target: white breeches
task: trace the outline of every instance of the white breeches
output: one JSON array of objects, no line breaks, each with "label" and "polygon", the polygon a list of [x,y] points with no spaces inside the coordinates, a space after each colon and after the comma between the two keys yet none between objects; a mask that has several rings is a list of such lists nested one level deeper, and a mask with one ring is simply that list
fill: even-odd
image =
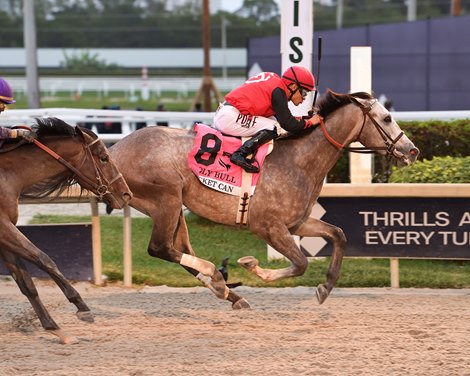
[{"label": "white breeches", "polygon": [[215,114],[213,126],[222,133],[229,135],[236,136],[249,137],[257,133],[262,130],[276,130],[278,134],[284,132],[275,118],[276,117],[267,117],[247,115],[242,115],[234,106],[220,104]]}]

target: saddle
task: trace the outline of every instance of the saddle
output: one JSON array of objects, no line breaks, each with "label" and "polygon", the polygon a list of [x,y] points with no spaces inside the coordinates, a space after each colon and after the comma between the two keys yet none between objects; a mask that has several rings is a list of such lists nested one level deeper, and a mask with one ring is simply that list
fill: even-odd
[{"label": "saddle", "polygon": [[[240,198],[239,211],[237,215],[237,223],[246,224],[246,214],[248,210],[248,201],[255,191],[256,186],[259,179],[260,173],[247,173],[240,167],[233,164],[230,160],[232,153],[238,149],[245,140],[238,137],[228,136],[224,135],[217,130],[207,125],[198,123],[194,127],[196,135],[192,149],[188,155],[188,164],[190,168],[199,180],[205,186],[223,193],[237,196]],[[272,141],[263,145],[257,150],[256,159],[259,165],[261,171],[263,163],[266,157],[272,150],[273,144]]]}]

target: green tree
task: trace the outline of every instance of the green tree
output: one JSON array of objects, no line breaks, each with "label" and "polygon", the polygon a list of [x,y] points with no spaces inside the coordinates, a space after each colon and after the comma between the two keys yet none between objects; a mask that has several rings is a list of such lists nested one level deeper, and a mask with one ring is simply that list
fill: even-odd
[{"label": "green tree", "polygon": [[[102,48],[106,47],[123,48],[167,48],[202,47],[201,8],[202,2],[197,0],[183,4],[175,8],[168,8],[168,0],[35,0],[36,20],[38,32],[38,47],[71,48]],[[230,23],[227,29],[227,46],[232,47],[245,47],[247,38],[276,35],[280,32],[280,10],[275,0],[244,0],[242,6],[235,13],[221,12],[211,15],[212,46],[220,46],[220,20],[223,14]],[[405,0],[345,0],[343,27],[361,26],[367,24],[404,21],[407,13]],[[2,35],[0,46],[23,47],[23,29],[22,0],[4,0],[4,11],[0,13],[0,28]],[[336,29],[336,6],[327,6],[314,2],[315,30]],[[450,8],[450,0],[424,0],[418,2],[418,18],[448,15]],[[462,1],[462,14],[470,14],[470,2]]]},{"label": "green tree", "polygon": [[274,0],[244,0],[242,6],[236,13],[240,16],[254,20],[257,25],[259,25],[267,21],[271,21],[275,20],[279,22],[280,14],[278,6]]}]

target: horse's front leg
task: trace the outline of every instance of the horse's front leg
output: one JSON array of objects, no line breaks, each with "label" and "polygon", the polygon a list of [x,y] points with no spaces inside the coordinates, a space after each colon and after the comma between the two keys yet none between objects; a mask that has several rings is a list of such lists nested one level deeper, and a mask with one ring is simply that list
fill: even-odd
[{"label": "horse's front leg", "polygon": [[45,272],[53,279],[69,301],[77,307],[77,316],[80,320],[93,323],[94,319],[89,308],[83,300],[79,293],[73,287],[70,283],[59,270],[53,260],[46,254],[38,248],[17,229],[13,224],[10,223],[4,226],[5,232],[9,236],[2,239],[5,245],[4,249],[8,249],[8,251],[19,257],[32,263]]},{"label": "horse's front leg", "polygon": [[340,274],[344,250],[346,246],[346,238],[342,229],[335,226],[309,216],[308,219],[299,227],[295,230],[294,234],[303,237],[322,237],[331,242],[333,246],[333,251],[330,264],[328,271],[326,284],[320,284],[317,288],[317,299],[321,305],[329,295],[339,278]]},{"label": "horse's front leg", "polygon": [[265,226],[259,224],[256,228],[251,225],[250,230],[291,261],[291,266],[280,269],[264,269],[259,266],[259,262],[254,256],[246,256],[239,259],[238,263],[243,267],[256,275],[266,282],[272,281],[285,278],[303,275],[308,265],[308,261],[296,244],[292,235],[283,223],[271,223]]},{"label": "horse's front leg", "polygon": [[12,277],[17,284],[20,290],[28,299],[41,323],[42,327],[49,332],[59,337],[61,343],[66,344],[70,344],[76,342],[75,338],[65,333],[52,318],[44,306],[39,297],[38,292],[31,277],[26,268],[23,261],[20,258],[9,252],[5,251],[0,253],[0,257],[9,271]]}]

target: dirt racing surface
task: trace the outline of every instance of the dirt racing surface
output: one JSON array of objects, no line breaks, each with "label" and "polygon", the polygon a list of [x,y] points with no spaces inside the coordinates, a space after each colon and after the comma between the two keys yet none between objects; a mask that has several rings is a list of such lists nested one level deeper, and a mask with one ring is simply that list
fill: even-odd
[{"label": "dirt racing surface", "polygon": [[26,299],[11,280],[1,279],[0,286],[0,375],[62,375],[72,376],[131,375],[135,376],[160,375],[271,375],[275,376],[298,375],[470,375],[470,290],[386,289],[336,289],[322,306],[317,304],[314,288],[236,288],[237,292],[246,298],[252,306],[251,310],[233,311],[229,302],[219,300],[203,287],[182,289],[162,287],[126,288],[117,286],[97,287],[87,283],[74,284],[96,316],[93,324],[80,321],[75,316],[75,307],[65,299],[58,287],[49,282],[37,281],[42,301],[60,327],[77,340],[73,345],[60,344],[58,338],[44,331]]}]

